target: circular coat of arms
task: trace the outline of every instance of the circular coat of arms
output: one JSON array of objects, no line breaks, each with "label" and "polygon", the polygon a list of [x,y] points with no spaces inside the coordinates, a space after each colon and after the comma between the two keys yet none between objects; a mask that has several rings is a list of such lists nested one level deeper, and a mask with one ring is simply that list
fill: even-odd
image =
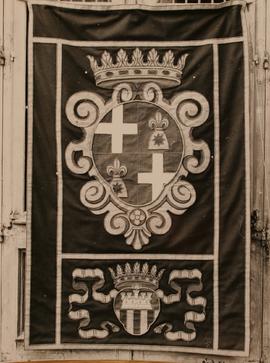
[{"label": "circular coat of arms", "polygon": [[91,178],[81,189],[81,201],[93,214],[105,214],[104,225],[107,232],[114,235],[123,234],[127,244],[138,250],[148,243],[152,234],[165,234],[172,227],[170,213],[181,215],[196,201],[196,191],[190,183],[183,179],[189,173],[202,173],[207,167],[210,160],[210,152],[207,143],[202,140],[193,140],[192,129],[201,125],[209,118],[209,104],[205,97],[197,92],[187,91],[176,94],[171,100],[164,99],[162,89],[180,84],[183,69],[185,65],[187,54],[182,55],[176,65],[173,53],[168,50],[161,63],[157,51],[153,48],[148,54],[147,61],[143,60],[142,53],[138,48],[133,51],[131,63],[124,49],[119,50],[116,64],[108,52],[103,53],[100,67],[94,57],[88,56],[98,86],[112,89],[112,97],[107,103],[96,93],[83,91],[76,93],[69,98],[66,107],[67,118],[72,124],[85,130],[83,140],[71,142],[66,149],[66,162],[70,170],[78,174],[88,173]]}]

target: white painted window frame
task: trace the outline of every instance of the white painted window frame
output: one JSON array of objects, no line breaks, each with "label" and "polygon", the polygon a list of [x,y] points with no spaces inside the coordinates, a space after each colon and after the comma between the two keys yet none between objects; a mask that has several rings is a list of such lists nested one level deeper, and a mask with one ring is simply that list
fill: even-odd
[{"label": "white painted window frame", "polygon": [[[25,229],[24,198],[25,190],[25,133],[26,49],[26,7],[24,2],[20,0],[0,0],[0,48],[4,47],[5,59],[5,66],[0,68],[0,146],[0,219],[2,244],[0,242],[0,361],[14,361],[46,359],[126,359],[159,360],[189,363],[236,362],[233,358],[195,356],[176,353],[166,353],[123,351],[50,351],[38,352],[24,351],[23,337],[17,337],[18,289],[18,250],[25,247],[26,242]],[[255,0],[249,7],[250,17],[251,41],[251,113],[252,143],[251,147],[253,158],[252,183],[253,187],[252,204],[253,208],[263,211],[265,221],[269,216],[269,199],[270,185],[265,181],[270,179],[270,123],[265,121],[270,117],[270,72],[264,68],[267,57],[266,51],[270,52],[270,32],[270,4],[266,7],[266,0]],[[260,358],[269,354],[269,326],[270,322],[269,305],[270,292],[268,283],[263,285],[263,281],[269,273],[269,262],[264,257],[263,251],[259,245],[252,242],[252,255],[251,278],[252,282],[251,341],[251,356],[247,359],[238,357],[237,362],[259,362]],[[143,0],[119,0],[118,3],[142,3]],[[144,0],[147,4],[155,4],[155,0]]]}]

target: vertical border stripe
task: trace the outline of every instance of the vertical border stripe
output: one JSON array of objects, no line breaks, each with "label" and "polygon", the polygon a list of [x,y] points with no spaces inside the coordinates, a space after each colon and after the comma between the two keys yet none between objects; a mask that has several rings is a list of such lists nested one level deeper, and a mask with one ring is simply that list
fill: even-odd
[{"label": "vertical border stripe", "polygon": [[56,75],[56,147],[57,153],[56,157],[57,163],[57,227],[57,270],[57,276],[56,287],[57,291],[56,296],[56,344],[60,344],[61,340],[61,295],[62,291],[61,287],[62,283],[62,233],[63,207],[63,187],[62,164],[62,157],[61,134],[61,112],[62,74],[62,44],[58,42],[57,47],[57,52]]},{"label": "vertical border stripe", "polygon": [[213,322],[214,322],[213,347],[214,351],[217,351],[219,346],[219,232],[220,234],[219,226],[220,212],[219,214],[220,206],[220,128],[219,105],[219,64],[218,45],[213,43],[214,76],[214,80],[213,84],[214,88],[214,280],[213,284],[214,302],[214,309],[213,313],[214,317]]},{"label": "vertical border stripe", "polygon": [[29,348],[30,342],[30,306],[31,284],[31,239],[31,229],[32,207],[32,160],[33,138],[33,15],[32,8],[30,5],[28,9],[29,13],[28,38],[28,107],[28,139],[27,172],[27,224],[26,229],[27,237],[26,246],[27,244],[26,253],[26,282],[25,286],[26,290],[25,299],[26,300],[25,307],[25,346]]},{"label": "vertical border stripe", "polygon": [[246,198],[246,247],[245,282],[245,351],[248,355],[250,348],[250,247],[251,243],[250,206],[251,191],[250,186],[250,122],[249,113],[249,101],[250,99],[249,94],[250,90],[249,77],[249,68],[248,45],[248,39],[247,24],[246,13],[243,7],[241,13],[242,22],[244,39],[244,81],[245,83],[244,88],[245,126],[245,164],[246,172],[245,176]]}]

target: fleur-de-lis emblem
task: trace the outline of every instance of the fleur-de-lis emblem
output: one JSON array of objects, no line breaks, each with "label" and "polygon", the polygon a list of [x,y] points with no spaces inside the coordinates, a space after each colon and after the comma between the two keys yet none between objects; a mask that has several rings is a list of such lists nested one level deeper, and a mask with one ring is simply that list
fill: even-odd
[{"label": "fleur-de-lis emblem", "polygon": [[161,113],[162,112],[157,111],[155,115],[155,118],[151,118],[148,123],[149,127],[149,128],[153,130],[153,132],[150,138],[148,148],[151,150],[168,150],[169,148],[168,140],[166,135],[164,131],[168,128],[169,124],[169,123],[168,119],[163,117]]},{"label": "fleur-de-lis emblem", "polygon": [[112,189],[115,194],[119,197],[125,198],[128,196],[126,187],[124,181],[121,179],[126,175],[128,171],[126,166],[121,164],[119,160],[120,159],[115,158],[113,164],[114,165],[111,165],[107,166],[107,173],[112,179],[110,183]]},{"label": "fleur-de-lis emblem", "polygon": [[155,115],[155,118],[150,119],[148,123],[150,128],[153,129],[158,130],[158,131],[167,129],[169,125],[169,123],[168,119],[164,118],[161,113],[161,112],[157,111]]}]

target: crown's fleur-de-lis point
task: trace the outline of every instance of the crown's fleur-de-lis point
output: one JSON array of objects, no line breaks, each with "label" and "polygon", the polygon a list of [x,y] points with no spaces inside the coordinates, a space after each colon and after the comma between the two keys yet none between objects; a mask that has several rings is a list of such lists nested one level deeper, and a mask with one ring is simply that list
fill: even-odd
[{"label": "crown's fleur-de-lis point", "polygon": [[110,268],[108,268],[110,272],[113,279],[117,278],[116,277],[116,275],[113,269],[109,267]]},{"label": "crown's fleur-de-lis point", "polygon": [[125,268],[125,272],[126,274],[130,274],[132,272],[131,267],[129,263],[126,263]]},{"label": "crown's fleur-de-lis point", "polygon": [[142,270],[144,274],[148,274],[149,270],[149,267],[147,263],[144,263]]},{"label": "crown's fleur-de-lis point", "polygon": [[143,56],[141,50],[138,48],[136,48],[133,53],[132,56],[132,62],[133,66],[139,66],[143,65]]},{"label": "crown's fleur-de-lis point", "polygon": [[104,51],[102,55],[101,61],[104,68],[105,67],[112,67],[113,64],[111,54],[106,51]]},{"label": "crown's fleur-de-lis point", "polygon": [[118,275],[122,275],[123,273],[123,271],[120,265],[117,265],[116,270]]},{"label": "crown's fleur-de-lis point", "polygon": [[127,54],[122,48],[118,51],[117,56],[117,62],[120,64],[118,65],[127,66],[128,64],[128,59]]},{"label": "crown's fleur-de-lis point", "polygon": [[157,52],[156,49],[153,48],[153,50],[152,48],[148,54],[148,61],[149,65],[157,65],[158,63],[159,57]]},{"label": "crown's fleur-de-lis point", "polygon": [[159,281],[163,275],[163,274],[165,271],[165,269],[163,269],[159,271],[158,276],[157,277]]},{"label": "crown's fleur-de-lis point", "polygon": [[93,56],[87,56],[88,60],[89,59],[91,67],[94,72],[98,70],[98,64],[96,60]]},{"label": "crown's fleur-de-lis point", "polygon": [[185,54],[181,56],[178,62],[178,66],[181,71],[183,70],[185,66],[186,60],[189,55],[190,54],[186,53]]},{"label": "crown's fleur-de-lis point", "polygon": [[140,273],[140,263],[138,262],[136,262],[134,266],[134,273]]},{"label": "crown's fleur-de-lis point", "polygon": [[172,51],[170,50],[167,52],[166,52],[163,58],[163,65],[169,67],[173,67],[174,63],[174,55]]},{"label": "crown's fleur-de-lis point", "polygon": [[155,264],[151,269],[151,275],[154,276],[156,275],[157,271],[157,267]]}]

